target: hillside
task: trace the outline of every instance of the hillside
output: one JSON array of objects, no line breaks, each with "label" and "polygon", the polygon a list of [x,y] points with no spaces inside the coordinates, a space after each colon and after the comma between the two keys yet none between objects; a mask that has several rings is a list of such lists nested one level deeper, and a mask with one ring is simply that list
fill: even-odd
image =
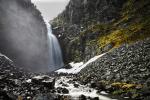
[{"label": "hillside", "polygon": [[[110,49],[114,47],[117,47],[126,42],[127,43],[132,43],[139,40],[149,37],[149,13],[149,1],[139,0],[127,0],[129,1],[119,0],[114,2],[107,0],[101,4],[101,0],[83,2],[83,0],[78,0],[78,2],[73,0],[71,0],[65,11],[52,21],[51,21],[54,28],[54,32],[58,37],[59,35],[59,40],[61,41],[64,54],[64,58],[66,62],[68,62],[74,60],[81,60],[83,58],[91,58],[87,56],[92,56],[93,56],[100,53],[104,50],[106,49]],[[86,9],[90,9],[91,7],[91,11]],[[105,10],[101,8],[105,8],[107,10]],[[92,55],[91,52],[95,53]],[[97,12],[102,12],[100,13],[95,13]],[[78,19],[78,16],[82,16],[80,17]],[[89,51],[89,47],[90,49],[92,51]],[[100,6],[96,6],[94,5],[99,5]],[[103,16],[103,18],[100,17]],[[75,21],[78,20],[78,22]],[[95,16],[97,17],[92,17]],[[106,18],[109,17],[111,18]],[[103,20],[106,19],[108,20]],[[106,48],[109,47],[111,48]]]},{"label": "hillside", "polygon": [[[126,96],[123,94],[131,94],[129,98],[138,98],[144,96],[141,91],[146,88],[150,92],[148,84],[149,80],[149,59],[150,61],[149,52],[149,44],[150,32],[149,34],[150,28],[150,1],[146,0],[117,0],[113,1],[109,0],[71,0],[66,8],[66,10],[59,15],[55,19],[51,21],[53,27],[53,31],[57,36],[60,42],[63,52],[64,60],[66,64],[73,61],[78,62],[83,61],[87,61],[94,56],[99,55],[105,52],[107,53],[105,56],[97,60],[82,70],[78,76],[80,80],[87,82],[92,82],[92,78],[95,82],[102,81],[106,83],[112,84],[116,86],[117,92],[115,88],[111,93],[113,94]],[[139,91],[136,91],[137,86],[141,85]],[[123,86],[126,89],[122,89]],[[90,78],[91,80],[86,80]]]}]

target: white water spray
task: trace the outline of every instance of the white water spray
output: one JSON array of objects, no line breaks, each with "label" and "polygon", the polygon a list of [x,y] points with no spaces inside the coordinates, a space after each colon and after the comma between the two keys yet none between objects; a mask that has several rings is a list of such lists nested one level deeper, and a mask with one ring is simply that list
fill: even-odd
[{"label": "white water spray", "polygon": [[50,62],[50,66],[49,67],[50,71],[54,71],[63,67],[64,65],[62,57],[62,54],[60,46],[58,41],[55,35],[53,34],[52,33],[51,25],[46,21],[45,22],[47,26],[48,37],[49,51]]}]

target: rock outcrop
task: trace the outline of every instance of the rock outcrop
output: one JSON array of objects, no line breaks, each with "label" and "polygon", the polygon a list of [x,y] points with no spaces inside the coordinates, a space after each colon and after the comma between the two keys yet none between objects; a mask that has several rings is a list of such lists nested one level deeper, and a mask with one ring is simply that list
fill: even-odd
[{"label": "rock outcrop", "polygon": [[47,49],[48,45],[47,38],[47,31],[46,26],[41,15],[41,14],[31,2],[30,0],[0,0],[0,52],[4,54],[14,61],[15,65],[32,71],[43,71],[43,72],[48,70],[48,53]]},{"label": "rock outcrop", "polygon": [[[69,4],[67,5],[66,9],[63,13],[58,16],[58,18],[54,19],[56,22],[56,24],[63,24],[63,22],[66,23],[75,24],[79,25],[80,23],[80,26],[85,26],[89,23],[90,24],[91,20],[93,21],[98,22],[107,22],[117,18],[120,14],[119,12],[120,12],[122,7],[124,3],[125,2],[127,1],[123,0],[117,0],[113,1],[109,0],[91,0],[93,1],[89,0],[70,0]],[[64,21],[61,23],[57,23],[57,21]],[[90,21],[89,19],[91,19]]]},{"label": "rock outcrop", "polygon": [[145,1],[141,0],[138,1],[134,0],[117,0],[113,1],[107,0],[71,0],[66,8],[66,10],[53,20],[51,21],[53,28],[53,33],[56,34],[60,42],[62,49],[65,63],[66,62],[67,63],[72,61],[76,61],[87,60],[94,56],[110,50],[112,48],[121,46],[124,43],[133,43],[139,40],[145,39],[145,38],[150,36],[148,30],[149,32],[149,14],[150,16],[149,9],[149,1]]},{"label": "rock outcrop", "polygon": [[[70,1],[65,11],[52,21],[53,31],[53,33],[57,35],[60,41],[64,58],[64,60],[66,63],[71,61],[74,60],[78,61],[83,60],[83,59],[86,54],[86,53],[84,52],[86,47],[85,40],[87,38],[80,36],[81,31],[86,30],[91,24],[111,22],[113,20],[119,17],[120,15],[119,11],[120,12],[122,8],[122,6],[125,1],[126,0],[118,0],[114,1],[106,0],[70,0]],[[94,49],[94,47],[91,47],[91,49]],[[97,34],[99,33],[95,33],[93,34]],[[90,36],[91,38],[91,35]]]}]

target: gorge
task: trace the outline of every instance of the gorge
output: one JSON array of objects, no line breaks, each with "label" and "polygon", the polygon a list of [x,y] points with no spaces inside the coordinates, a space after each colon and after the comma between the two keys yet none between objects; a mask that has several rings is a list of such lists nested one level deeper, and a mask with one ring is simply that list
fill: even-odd
[{"label": "gorge", "polygon": [[41,13],[31,1],[32,0],[0,0],[0,99],[3,100],[149,100],[150,98],[150,30],[150,0],[81,0],[70,0],[64,11],[51,21],[45,21]]}]

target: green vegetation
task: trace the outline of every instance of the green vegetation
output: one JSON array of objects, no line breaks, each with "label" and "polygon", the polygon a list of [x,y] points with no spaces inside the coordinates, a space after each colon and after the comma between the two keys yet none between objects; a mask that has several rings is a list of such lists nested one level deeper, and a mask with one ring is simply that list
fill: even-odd
[{"label": "green vegetation", "polygon": [[140,96],[140,95],[137,90],[136,88],[139,87],[137,88],[141,88],[144,86],[140,84],[132,84],[126,83],[117,82],[113,83],[110,85],[116,89],[112,92],[113,95],[117,95],[130,94],[131,97],[129,98],[135,98]]},{"label": "green vegetation", "polygon": [[116,83],[112,83],[111,86],[121,89],[129,89],[137,87],[141,87],[142,89],[142,85],[140,84],[141,85],[137,84],[131,84],[127,83],[115,82]]},{"label": "green vegetation", "polygon": [[129,94],[127,95],[131,97],[129,98],[136,98],[140,96],[141,95],[140,92],[140,88],[141,90],[144,86],[140,84],[127,83],[123,82],[114,82],[102,80],[97,83],[102,87],[106,87],[109,86],[111,90],[111,94],[118,96]]},{"label": "green vegetation", "polygon": [[120,95],[118,96],[125,94],[130,94],[130,98],[134,98],[134,99],[138,97],[140,97],[140,95],[136,89],[129,89],[127,90],[119,89],[112,92],[113,95]]},{"label": "green vegetation", "polygon": [[[84,18],[86,19],[79,21],[83,23],[78,23],[74,25],[80,30],[78,30],[75,36],[73,35],[69,35],[72,34],[71,28],[67,28],[75,24],[71,23],[70,22],[69,17],[67,17],[64,13],[53,20],[52,24],[55,28],[55,26],[60,26],[66,35],[67,38],[71,36],[70,42],[66,45],[72,45],[69,47],[72,47],[71,50],[68,50],[71,60],[73,60],[78,61],[83,60],[81,56],[85,55],[84,59],[91,51],[94,55],[102,54],[100,53],[106,52],[113,49],[113,48],[117,48],[121,46],[123,44],[131,44],[141,40],[143,40],[149,37],[150,37],[150,5],[150,1],[148,0],[126,0],[123,5],[121,11],[118,10],[117,14],[118,12],[117,19],[114,14],[114,19],[105,23],[104,21],[103,23],[96,17],[92,17],[90,18],[88,14],[84,16],[86,17]],[[72,43],[72,39],[77,38],[75,37],[79,38]],[[78,20],[80,19],[75,19]]]},{"label": "green vegetation", "polygon": [[75,62],[77,62],[81,61],[81,56],[82,58],[80,51],[81,53],[80,47],[79,49],[80,45],[80,41],[79,37],[75,37],[71,42],[70,40],[70,47],[69,45],[70,48],[69,49],[71,54],[69,55],[72,55],[72,59],[73,58]]},{"label": "green vegetation", "polygon": [[106,88],[104,87],[109,87],[110,91],[111,91],[110,94],[118,96],[124,96],[122,97],[129,96],[131,98],[135,98],[140,97],[141,94],[140,93],[141,89],[145,86],[144,85],[132,83],[118,82],[114,82],[103,80],[97,82],[97,86],[103,87]]},{"label": "green vegetation", "polygon": [[[127,0],[127,1],[124,5],[122,10],[120,13],[120,17],[117,19],[116,19],[109,23],[103,23],[97,24],[96,22],[94,26],[93,22],[87,29],[80,33],[80,36],[84,38],[86,42],[86,46],[90,47],[89,48],[94,46],[97,47],[93,52],[100,53],[99,50],[102,49],[105,51],[103,48],[107,47],[109,44],[113,44],[112,48],[107,50],[111,50],[111,49],[120,47],[123,44],[130,44],[143,40],[147,38],[150,38],[150,1],[148,0]],[[144,85],[138,84],[129,83],[115,82],[116,83],[106,82],[106,80],[102,82],[100,82],[100,85],[105,87],[106,86],[110,87],[112,94],[117,95],[131,96],[129,97],[131,98],[135,98],[140,97],[142,88],[144,88]],[[91,75],[96,75],[100,73],[92,74],[88,74],[89,76],[87,76],[87,75],[88,71],[86,74],[82,73],[82,75],[81,79],[86,80],[88,80],[88,78]],[[95,65],[92,66],[95,66],[90,69],[94,72],[94,71],[91,69],[95,67],[96,69]],[[93,37],[94,35],[94,39]]]},{"label": "green vegetation", "polygon": [[[99,45],[99,48],[103,48],[109,44],[114,44],[114,47],[118,47],[125,43],[129,43],[127,44],[133,43],[137,41],[142,40],[146,38],[150,37],[150,12],[148,11],[150,8],[148,5],[149,5],[149,1],[147,0],[128,0],[124,6],[122,12],[121,10],[121,15],[119,19],[117,19],[110,23],[104,24],[97,24],[93,25],[93,24],[86,30],[80,33],[82,37],[83,36],[90,34],[99,33],[96,38],[93,39],[96,40],[98,45]],[[89,40],[92,41],[94,40]]]},{"label": "green vegetation", "polygon": [[54,26],[58,26],[56,27],[60,26],[63,26],[65,23],[64,18],[63,20],[63,16],[62,18],[59,14],[58,17],[54,18],[52,22],[53,27]]},{"label": "green vegetation", "polygon": [[124,90],[117,90],[115,91],[111,94],[116,95],[122,95],[120,94],[124,93],[126,92]]},{"label": "green vegetation", "polygon": [[150,32],[149,34],[150,29],[150,25],[148,25],[150,21],[149,20],[147,24],[147,22],[135,23],[130,25],[125,28],[119,28],[110,32],[108,35],[106,35],[99,37],[99,40],[98,41],[100,46],[103,47],[108,44],[111,43],[115,44],[115,47],[117,47],[124,43],[133,43],[139,40],[146,39],[144,38],[150,37]]}]

